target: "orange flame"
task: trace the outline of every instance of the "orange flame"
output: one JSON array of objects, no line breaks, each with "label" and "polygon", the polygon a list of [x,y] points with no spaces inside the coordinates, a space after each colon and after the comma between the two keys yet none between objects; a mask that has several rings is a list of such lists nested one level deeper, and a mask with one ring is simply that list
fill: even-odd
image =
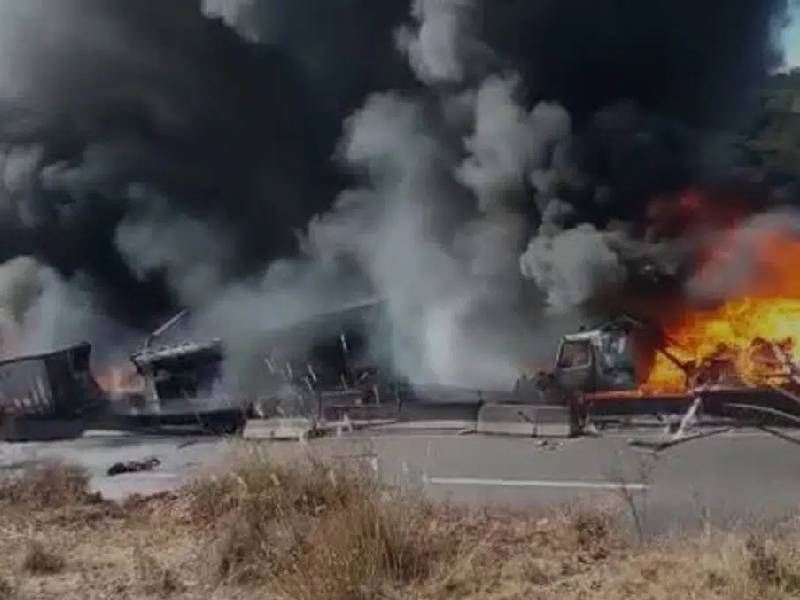
[{"label": "orange flame", "polygon": [[95,378],[101,388],[107,392],[113,393],[118,392],[138,392],[143,391],[145,387],[143,379],[139,375],[132,367],[120,367],[116,368],[108,368],[96,374]]},{"label": "orange flame", "polygon": [[[718,246],[708,254],[697,276],[713,278],[723,271],[729,274],[743,268],[732,261],[746,259],[750,272],[734,294],[721,305],[710,309],[686,310],[663,325],[667,341],[667,350],[682,362],[706,369],[718,367],[729,371],[728,375],[743,384],[756,386],[770,383],[774,377],[787,376],[790,363],[800,361],[800,241],[782,233],[762,233],[743,241],[741,231],[734,231]],[[651,392],[672,392],[684,390],[687,383],[686,372],[659,352],[642,389]]]}]

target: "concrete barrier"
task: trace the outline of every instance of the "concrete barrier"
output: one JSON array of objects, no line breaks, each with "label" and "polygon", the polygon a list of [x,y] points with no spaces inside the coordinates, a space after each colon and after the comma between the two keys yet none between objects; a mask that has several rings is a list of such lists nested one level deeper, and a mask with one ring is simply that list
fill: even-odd
[{"label": "concrete barrier", "polygon": [[535,409],[536,415],[537,437],[569,437],[578,433],[576,427],[573,423],[570,409],[568,407],[554,406],[542,406]]},{"label": "concrete barrier", "polygon": [[321,421],[334,422],[340,421],[346,418],[352,421],[395,420],[398,418],[399,408],[395,403],[387,403],[385,404],[368,404],[360,405],[354,404],[325,406],[322,412]]},{"label": "concrete barrier", "polygon": [[567,437],[574,434],[569,409],[565,407],[501,404],[488,404],[481,407],[478,416],[477,429],[478,433],[508,435],[528,437]]},{"label": "concrete barrier", "polygon": [[248,439],[293,440],[299,440],[306,439],[313,436],[316,432],[315,424],[311,419],[303,418],[273,418],[262,420],[248,420],[243,431],[243,438]]}]

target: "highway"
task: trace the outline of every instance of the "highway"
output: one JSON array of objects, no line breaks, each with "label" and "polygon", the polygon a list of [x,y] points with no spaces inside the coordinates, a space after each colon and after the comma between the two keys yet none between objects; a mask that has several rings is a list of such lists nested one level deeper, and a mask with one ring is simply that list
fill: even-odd
[{"label": "highway", "polygon": [[[598,438],[544,440],[458,434],[452,431],[404,432],[363,432],[305,442],[256,442],[279,460],[310,451],[335,461],[356,461],[378,472],[388,482],[423,491],[433,498],[477,506],[528,508],[571,502],[618,502],[624,497],[635,502],[647,530],[653,532],[699,528],[707,522],[722,526],[748,525],[760,520],[781,518],[800,507],[800,447],[759,431],[744,430],[690,442],[656,455],[629,446],[629,438],[654,438],[660,434],[648,430],[612,432]],[[32,462],[55,458],[84,465],[92,475],[92,486],[109,498],[122,498],[133,493],[146,494],[175,488],[195,476],[220,468],[240,442],[208,437],[168,437],[96,432],[79,439],[60,442],[0,444],[0,471],[10,472]],[[162,462],[154,471],[108,477],[105,472],[114,462],[143,459],[154,455]]]}]

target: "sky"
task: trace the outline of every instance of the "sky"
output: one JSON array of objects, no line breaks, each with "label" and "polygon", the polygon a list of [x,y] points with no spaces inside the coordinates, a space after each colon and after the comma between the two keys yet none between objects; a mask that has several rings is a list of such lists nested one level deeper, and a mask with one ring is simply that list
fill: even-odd
[{"label": "sky", "polygon": [[784,32],[784,44],[786,55],[786,64],[787,68],[800,67],[800,1],[794,0],[791,3],[792,7],[791,11],[792,19],[792,23],[788,26]]}]

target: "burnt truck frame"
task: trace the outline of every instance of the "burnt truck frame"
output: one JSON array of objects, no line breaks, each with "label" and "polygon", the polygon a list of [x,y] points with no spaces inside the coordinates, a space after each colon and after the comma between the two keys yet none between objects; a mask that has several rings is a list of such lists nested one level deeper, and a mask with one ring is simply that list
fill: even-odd
[{"label": "burnt truck frame", "polygon": [[130,415],[136,417],[142,424],[158,426],[169,425],[198,425],[216,433],[234,433],[243,427],[245,420],[245,410],[221,391],[222,363],[225,355],[221,340],[214,340],[205,344],[191,343],[155,348],[147,347],[131,355],[131,360],[145,383],[145,394],[130,406]]},{"label": "burnt truck frame", "polygon": [[320,420],[338,420],[342,414],[356,411],[360,414],[376,414],[389,409],[397,402],[397,388],[400,380],[388,365],[392,362],[386,354],[370,344],[369,337],[377,331],[388,332],[384,301],[371,299],[350,304],[332,311],[317,314],[285,327],[266,332],[266,342],[263,360],[268,382],[253,404],[254,414],[262,418],[297,413]]},{"label": "burnt truck frame", "polygon": [[668,413],[674,408],[679,412],[685,409],[688,395],[643,397],[639,393],[639,385],[647,377],[656,353],[662,353],[671,361],[677,360],[664,349],[663,338],[659,329],[644,322],[624,315],[594,328],[563,336],[556,354],[553,372],[539,374],[537,384],[544,403],[569,406],[575,429],[582,429],[590,412],[594,417],[603,413],[630,410],[636,414],[649,412],[651,405],[655,412],[662,412],[660,401],[664,401]]},{"label": "burnt truck frame", "polygon": [[0,361],[0,438],[20,440],[25,439],[52,439],[79,435],[89,419],[102,412],[105,402],[105,395],[91,373],[91,344],[82,343],[65,349]]},{"label": "burnt truck frame", "polygon": [[[555,369],[551,373],[539,375],[537,382],[545,403],[570,406],[573,422],[581,430],[590,414],[593,419],[612,419],[652,415],[685,415],[696,405],[709,417],[758,426],[777,424],[797,427],[800,423],[800,369],[794,365],[784,380],[767,386],[732,385],[702,378],[704,364],[696,365],[692,362],[682,362],[665,347],[666,338],[658,328],[644,321],[624,316],[593,329],[563,336],[556,357]],[[671,393],[645,393],[639,386],[646,379],[657,353],[663,355],[685,374],[684,390]]]},{"label": "burnt truck frame", "polygon": [[27,416],[36,416],[67,419],[77,417],[100,407],[103,396],[102,391],[92,376],[90,367],[91,345],[84,343],[66,349],[0,361],[0,417]]}]

